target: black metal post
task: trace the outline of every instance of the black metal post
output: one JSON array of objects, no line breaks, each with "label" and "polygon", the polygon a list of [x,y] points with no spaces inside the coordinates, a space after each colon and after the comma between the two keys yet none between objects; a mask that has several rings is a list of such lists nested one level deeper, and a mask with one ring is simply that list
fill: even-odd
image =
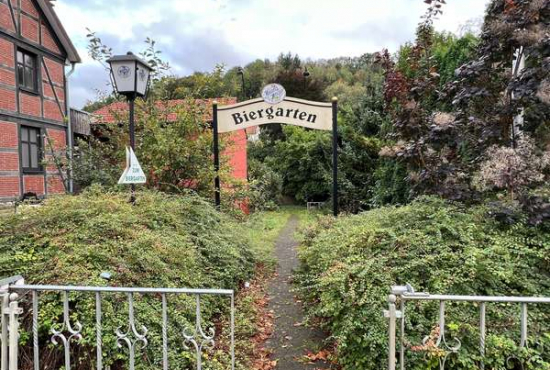
[{"label": "black metal post", "polygon": [[238,73],[241,75],[241,82],[242,80],[241,87],[241,101],[245,101],[246,99],[245,88],[245,84],[244,69],[240,68]]},{"label": "black metal post", "polygon": [[218,103],[213,101],[213,148],[214,156],[215,184],[215,203],[216,209],[220,210],[221,204],[221,193],[220,195],[221,190],[220,186],[219,169],[220,168],[219,161],[219,150],[218,127],[218,112],[217,114],[218,107]]},{"label": "black metal post", "polygon": [[339,211],[338,196],[338,156],[337,152],[338,146],[338,127],[337,123],[338,105],[338,100],[335,96],[332,100],[332,113],[333,117],[332,138],[332,144],[333,156],[332,160],[333,164],[333,187],[332,191],[333,205],[333,214],[335,217],[338,216]]},{"label": "black metal post", "polygon": [[[128,98],[129,102],[129,125],[130,141],[130,145],[131,149],[135,152],[135,125],[134,121],[135,101],[135,96],[131,96]],[[135,194],[135,184],[131,184],[131,194],[130,201],[133,205],[134,204],[136,199]]]}]

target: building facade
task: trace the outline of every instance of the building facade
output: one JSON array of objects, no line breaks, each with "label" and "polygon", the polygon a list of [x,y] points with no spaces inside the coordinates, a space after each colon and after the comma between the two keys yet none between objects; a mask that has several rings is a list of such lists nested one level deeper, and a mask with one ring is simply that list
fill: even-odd
[{"label": "building facade", "polygon": [[45,197],[52,194],[66,193],[70,187],[62,164],[65,160],[66,147],[71,143],[72,131],[67,118],[67,105],[68,85],[65,71],[67,67],[79,62],[80,58],[55,12],[51,2],[47,0],[0,0],[0,202],[19,200],[27,196]]}]

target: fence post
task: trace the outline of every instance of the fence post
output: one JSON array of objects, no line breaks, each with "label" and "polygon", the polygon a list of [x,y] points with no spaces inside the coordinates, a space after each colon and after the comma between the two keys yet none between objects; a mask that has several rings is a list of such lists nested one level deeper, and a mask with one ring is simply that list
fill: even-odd
[{"label": "fence post", "polygon": [[389,326],[388,333],[389,337],[388,358],[388,370],[396,370],[396,321],[397,317],[396,304],[396,296],[392,294],[388,296],[389,309],[386,314],[389,319]]},{"label": "fence post", "polygon": [[2,326],[1,339],[1,370],[8,370],[8,333],[9,311],[9,294],[7,291],[2,294],[1,311],[1,322]]},{"label": "fence post", "polygon": [[18,370],[18,351],[19,329],[19,316],[22,312],[22,310],[18,305],[18,299],[19,297],[17,293],[11,293],[9,296],[10,303],[9,304],[9,370]]}]

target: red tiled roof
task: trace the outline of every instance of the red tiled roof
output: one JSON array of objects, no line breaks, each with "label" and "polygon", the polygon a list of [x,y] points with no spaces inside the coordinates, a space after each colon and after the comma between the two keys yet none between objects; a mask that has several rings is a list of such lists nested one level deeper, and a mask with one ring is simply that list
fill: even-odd
[{"label": "red tiled roof", "polygon": [[[128,113],[128,104],[125,102],[114,102],[94,112],[95,120],[94,124],[111,124],[125,118]],[[195,99],[194,104],[199,107],[204,108],[206,115],[205,120],[211,120],[212,105],[214,101],[218,101],[219,106],[235,104],[238,100],[233,97],[228,98],[206,99]],[[176,100],[160,101],[155,102],[156,108],[168,110],[180,107],[184,107],[189,105],[189,101],[182,99],[174,99]],[[177,113],[168,111],[167,122],[172,122],[176,120]]]}]

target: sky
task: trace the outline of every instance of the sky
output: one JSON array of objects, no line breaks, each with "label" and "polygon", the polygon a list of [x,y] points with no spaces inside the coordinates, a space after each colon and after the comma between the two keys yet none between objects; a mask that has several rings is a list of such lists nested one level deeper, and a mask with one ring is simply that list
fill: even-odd
[{"label": "sky", "polygon": [[[114,54],[124,54],[128,51],[139,52],[145,48],[144,40],[147,36],[154,39],[165,60],[170,62],[172,74],[182,76],[198,71],[210,71],[218,64],[222,63],[229,67],[244,65],[257,59],[275,59],[282,52],[297,53],[303,60],[347,56],[357,56],[387,48],[393,52],[403,43],[414,40],[415,29],[427,7],[422,0],[188,0],[56,0],[55,9],[83,60],[71,78],[71,105],[79,109],[89,100],[97,99],[98,91],[108,93],[111,88],[107,86],[108,74],[100,64],[89,57],[87,51],[87,28],[97,33],[104,43],[113,48]],[[465,24],[481,21],[488,0],[447,0],[443,16],[435,23],[436,29],[459,33]]]}]

